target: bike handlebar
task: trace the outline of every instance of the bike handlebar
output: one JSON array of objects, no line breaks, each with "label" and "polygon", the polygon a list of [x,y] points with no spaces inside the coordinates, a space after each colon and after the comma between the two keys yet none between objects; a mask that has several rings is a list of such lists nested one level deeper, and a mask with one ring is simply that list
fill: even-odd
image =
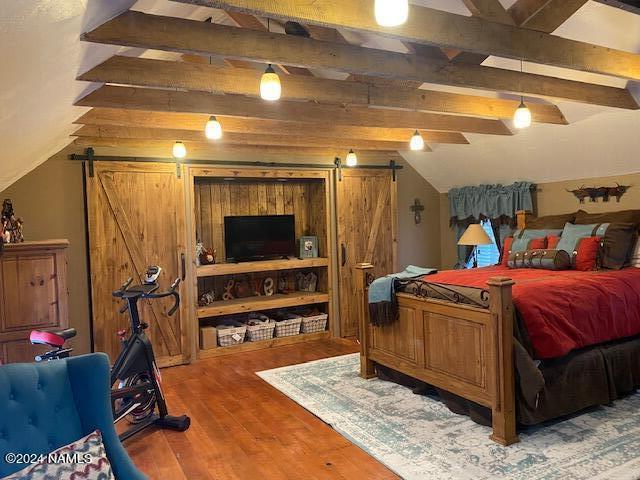
[{"label": "bike handlebar", "polygon": [[[128,293],[140,298],[146,298],[153,299],[162,298],[170,296],[174,296],[174,304],[167,313],[171,317],[178,309],[180,305],[180,297],[177,289],[181,281],[179,277],[170,285],[168,291],[156,293],[154,291],[146,292],[143,290],[128,290],[129,287],[134,280],[130,277],[119,289],[113,292],[113,297],[122,298]],[[128,308],[128,304],[120,309],[120,313],[124,313]]]}]

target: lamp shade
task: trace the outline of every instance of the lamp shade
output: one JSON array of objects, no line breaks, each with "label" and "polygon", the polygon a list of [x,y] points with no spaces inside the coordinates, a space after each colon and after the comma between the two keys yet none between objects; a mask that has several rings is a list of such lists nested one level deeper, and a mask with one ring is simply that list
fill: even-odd
[{"label": "lamp shade", "polygon": [[472,246],[483,245],[488,245],[493,243],[491,239],[480,224],[470,224],[458,242],[458,245],[468,245]]}]

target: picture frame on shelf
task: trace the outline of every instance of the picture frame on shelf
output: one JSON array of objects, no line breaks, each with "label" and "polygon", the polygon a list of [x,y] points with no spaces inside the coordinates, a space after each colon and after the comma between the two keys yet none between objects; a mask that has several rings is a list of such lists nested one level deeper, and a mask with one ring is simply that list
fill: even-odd
[{"label": "picture frame on shelf", "polygon": [[300,253],[299,257],[302,259],[309,258],[318,258],[318,240],[317,236],[302,236],[299,241]]}]

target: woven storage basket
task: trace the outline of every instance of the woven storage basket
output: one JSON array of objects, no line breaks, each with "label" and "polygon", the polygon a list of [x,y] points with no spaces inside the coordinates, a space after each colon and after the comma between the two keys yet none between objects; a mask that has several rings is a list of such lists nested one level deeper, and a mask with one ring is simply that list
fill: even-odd
[{"label": "woven storage basket", "polygon": [[220,325],[217,327],[218,345],[222,347],[235,345],[240,344],[244,342],[245,336],[247,329],[247,325],[240,326],[236,326]]},{"label": "woven storage basket", "polygon": [[274,331],[276,327],[276,322],[272,321],[268,321],[264,322],[260,322],[255,325],[247,325],[247,341],[253,342],[270,339],[274,337]]},{"label": "woven storage basket", "polygon": [[292,316],[295,318],[292,318],[276,322],[275,333],[275,337],[283,337],[297,335],[300,333],[300,329],[302,321],[302,317],[296,316]]},{"label": "woven storage basket", "polygon": [[302,317],[301,329],[301,333],[305,334],[308,333],[312,333],[324,331],[326,328],[328,318],[328,314],[325,313],[313,316]]}]

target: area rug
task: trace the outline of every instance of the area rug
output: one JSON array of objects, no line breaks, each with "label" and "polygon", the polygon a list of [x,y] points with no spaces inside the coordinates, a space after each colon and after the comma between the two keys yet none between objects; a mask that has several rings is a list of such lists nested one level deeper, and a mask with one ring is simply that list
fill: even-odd
[{"label": "area rug", "polygon": [[613,406],[601,407],[575,417],[521,432],[520,443],[505,448],[489,440],[490,429],[476,424],[466,417],[451,413],[442,403],[433,398],[413,394],[410,389],[377,379],[365,380],[358,377],[359,355],[354,354],[256,373],[263,379],[331,426],[342,435],[374,457],[400,476],[408,480],[449,479],[474,479],[562,480],[597,479],[635,480],[640,478],[640,395],[633,395],[615,402]]}]

